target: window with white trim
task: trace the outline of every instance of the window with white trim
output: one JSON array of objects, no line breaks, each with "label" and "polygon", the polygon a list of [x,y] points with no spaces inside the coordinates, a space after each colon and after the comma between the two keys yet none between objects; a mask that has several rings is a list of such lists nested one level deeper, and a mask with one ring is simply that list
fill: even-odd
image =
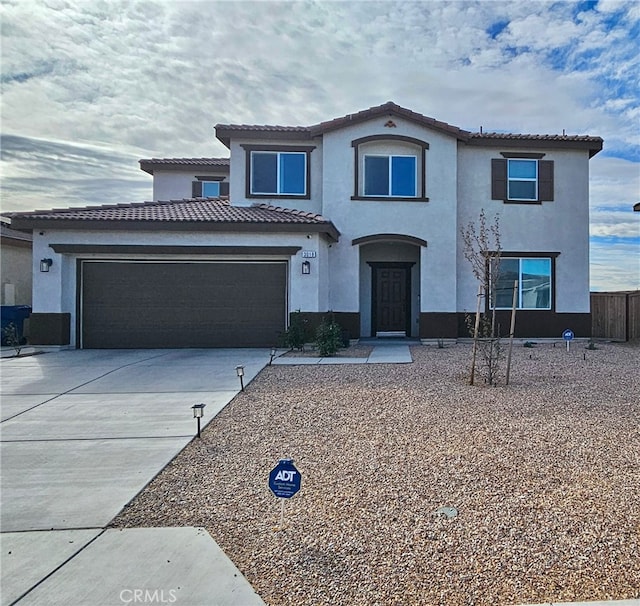
[{"label": "window with white trim", "polygon": [[514,282],[518,280],[518,288],[516,302],[517,309],[536,310],[550,310],[552,306],[552,259],[545,257],[522,257],[518,258],[502,257],[498,260],[493,262],[490,268],[490,279],[495,285],[495,309],[512,309],[513,299]]},{"label": "window with white trim", "polygon": [[365,196],[416,197],[417,193],[417,157],[410,155],[370,155],[364,155],[363,162],[364,185],[363,192]]},{"label": "window with white trim", "polygon": [[507,159],[507,175],[508,199],[519,201],[534,201],[538,200],[538,161],[533,159]]},{"label": "window with white trim", "polygon": [[303,196],[307,194],[307,154],[302,152],[251,151],[251,162],[250,193],[261,195],[298,195]]}]

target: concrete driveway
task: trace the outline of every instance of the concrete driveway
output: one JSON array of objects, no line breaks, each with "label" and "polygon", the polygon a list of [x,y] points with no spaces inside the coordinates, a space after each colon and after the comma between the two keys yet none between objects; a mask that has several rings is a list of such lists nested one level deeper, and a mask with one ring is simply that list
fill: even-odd
[{"label": "concrete driveway", "polygon": [[263,604],[241,575],[202,528],[104,530],[113,517],[192,439],[197,429],[190,406],[205,402],[203,427],[239,392],[235,366],[245,365],[245,385],[269,362],[269,350],[73,350],[0,361],[1,398],[0,449],[1,460],[0,537],[2,554],[1,604],[115,604],[163,602],[199,606],[203,604]]}]

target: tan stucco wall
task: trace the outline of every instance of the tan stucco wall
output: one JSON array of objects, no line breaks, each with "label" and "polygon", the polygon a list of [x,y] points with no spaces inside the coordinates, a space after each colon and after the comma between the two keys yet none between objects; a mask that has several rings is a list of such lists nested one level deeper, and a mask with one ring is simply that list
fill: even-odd
[{"label": "tan stucco wall", "polygon": [[12,245],[2,241],[0,271],[2,284],[1,291],[1,305],[31,305],[32,301],[32,252],[30,247]]}]

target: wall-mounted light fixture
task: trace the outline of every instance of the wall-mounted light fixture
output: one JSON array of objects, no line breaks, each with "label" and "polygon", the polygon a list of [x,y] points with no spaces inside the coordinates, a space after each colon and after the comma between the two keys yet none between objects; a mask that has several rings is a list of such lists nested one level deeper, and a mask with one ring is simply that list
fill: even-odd
[{"label": "wall-mounted light fixture", "polygon": [[307,275],[311,273],[311,267],[310,262],[307,260],[302,262],[302,274]]},{"label": "wall-mounted light fixture", "polygon": [[51,267],[52,263],[52,259],[50,258],[42,258],[40,262],[40,272],[49,272],[49,268]]}]

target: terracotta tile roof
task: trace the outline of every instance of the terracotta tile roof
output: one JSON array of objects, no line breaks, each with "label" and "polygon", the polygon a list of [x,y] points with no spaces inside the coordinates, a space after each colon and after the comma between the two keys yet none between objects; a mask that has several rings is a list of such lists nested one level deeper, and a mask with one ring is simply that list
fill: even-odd
[{"label": "terracotta tile roof", "polygon": [[581,149],[588,150],[590,158],[603,149],[603,138],[585,135],[556,135],[546,134],[542,135],[530,134],[500,133],[491,132],[489,133],[473,133],[467,143],[476,146],[495,146],[514,148],[531,148],[546,149],[550,148],[567,149]]},{"label": "terracotta tile roof", "polygon": [[154,169],[160,168],[169,169],[179,169],[185,167],[189,167],[220,170],[228,169],[230,165],[230,158],[152,158],[150,159],[143,159],[139,160],[140,168],[149,174],[153,174]]},{"label": "terracotta tile roof", "polygon": [[592,156],[601,150],[603,142],[601,137],[583,136],[519,134],[509,133],[473,133],[413,111],[389,101],[387,103],[310,126],[287,126],[218,124],[215,128],[217,137],[228,147],[231,135],[238,133],[254,133],[277,138],[291,138],[295,135],[299,138],[310,138],[370,119],[391,114],[401,117],[452,136],[463,142],[474,145],[491,144],[496,141],[507,142],[505,141],[539,144],[547,141],[551,146],[570,147],[588,147]]},{"label": "terracotta tile roof", "polygon": [[310,131],[310,126],[295,126],[273,125],[260,125],[238,124],[217,124],[214,128],[224,130],[244,131],[275,132],[283,132],[306,133]]},{"label": "terracotta tile roof", "polygon": [[502,133],[491,132],[489,133],[472,133],[470,138],[475,139],[526,140],[527,141],[558,141],[581,142],[597,143],[602,141],[603,138],[585,135],[560,135],[544,134],[546,135],[530,134]]},{"label": "terracotta tile roof", "polygon": [[229,148],[231,136],[238,133],[256,133],[263,137],[280,139],[295,140],[307,140],[311,138],[311,131],[310,127],[304,126],[261,125],[233,124],[218,124],[215,126],[216,136],[225,146]]},{"label": "terracotta tile roof", "polygon": [[290,138],[292,134],[305,138],[321,135],[328,132],[380,116],[391,114],[397,115],[437,130],[442,131],[461,139],[466,140],[470,133],[451,125],[436,120],[402,107],[390,101],[384,104],[341,117],[310,126],[255,125],[239,124],[217,124],[215,128],[218,139],[228,146],[230,135],[237,132],[285,135]]},{"label": "terracotta tile roof", "polygon": [[261,204],[256,204],[249,207],[231,205],[228,200],[217,198],[195,198],[190,199],[83,207],[5,214],[12,220],[12,225],[27,229],[35,224],[55,222],[62,228],[66,227],[65,222],[73,223],[74,228],[82,229],[78,222],[94,223],[115,222],[134,222],[184,224],[239,224],[256,225],[260,224],[314,226],[321,228],[313,231],[324,231],[336,239],[339,234],[331,222],[319,214]]},{"label": "terracotta tile roof", "polygon": [[447,123],[436,120],[398,105],[391,101],[389,102],[360,111],[356,113],[326,121],[310,127],[313,134],[321,134],[360,122],[384,115],[393,114],[434,129],[447,133],[460,139],[465,140],[469,137],[470,133]]}]

